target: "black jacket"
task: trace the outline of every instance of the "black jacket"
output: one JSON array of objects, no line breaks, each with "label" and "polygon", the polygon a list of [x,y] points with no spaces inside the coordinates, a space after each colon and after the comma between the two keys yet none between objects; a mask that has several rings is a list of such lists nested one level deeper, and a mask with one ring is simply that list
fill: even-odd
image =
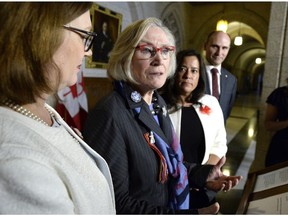
[{"label": "black jacket", "polygon": [[[93,110],[89,113],[83,133],[84,138],[87,143],[101,155],[103,156],[109,165],[112,176],[114,187],[116,202],[116,208],[117,214],[154,214],[195,213],[195,210],[190,210],[178,212],[168,208],[168,187],[169,181],[163,184],[158,181],[159,175],[159,158],[155,153],[148,145],[143,134],[151,129],[161,136],[168,143],[172,142],[171,122],[168,114],[164,115],[161,112],[158,116],[161,128],[157,124],[152,115],[147,104],[143,99],[137,103],[132,100],[130,96],[133,89],[125,84],[122,95],[115,91],[100,101]],[[190,187],[203,187],[205,183],[212,166],[210,165],[200,167],[194,164],[185,164],[188,171]],[[160,106],[166,106],[164,100],[156,93]],[[137,106],[141,106],[141,112],[138,114],[132,111]]]}]

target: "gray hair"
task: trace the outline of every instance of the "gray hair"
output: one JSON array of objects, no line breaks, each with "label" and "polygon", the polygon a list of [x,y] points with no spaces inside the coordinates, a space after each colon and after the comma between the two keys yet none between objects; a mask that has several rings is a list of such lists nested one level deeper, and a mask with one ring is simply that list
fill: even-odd
[{"label": "gray hair", "polygon": [[[161,20],[153,17],[152,17],[136,21],[129,25],[120,35],[117,40],[111,53],[108,65],[107,71],[108,75],[111,79],[120,81],[121,80],[129,82],[135,84],[139,84],[133,77],[131,71],[131,63],[135,50],[135,48],[139,43],[145,35],[149,28],[155,26],[161,28],[166,34],[171,45],[175,46],[175,39],[173,35],[169,29],[163,24]],[[171,55],[171,59],[169,69],[168,77],[172,77],[174,75],[176,68],[176,56],[175,52]]]}]

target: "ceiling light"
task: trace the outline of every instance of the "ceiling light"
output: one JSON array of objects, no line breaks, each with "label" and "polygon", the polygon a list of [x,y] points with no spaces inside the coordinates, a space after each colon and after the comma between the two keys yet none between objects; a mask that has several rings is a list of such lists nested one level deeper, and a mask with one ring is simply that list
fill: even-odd
[{"label": "ceiling light", "polygon": [[255,61],[256,64],[261,64],[262,60],[261,58],[256,58]]},{"label": "ceiling light", "polygon": [[216,26],[216,30],[219,31],[221,31],[226,32],[228,28],[228,22],[229,21],[225,20],[222,19],[218,21]]},{"label": "ceiling light", "polygon": [[236,36],[234,40],[234,45],[239,46],[241,46],[243,42],[243,40],[242,36],[238,35],[240,36]]},{"label": "ceiling light", "polygon": [[234,41],[234,45],[239,46],[241,46],[243,42],[243,39],[240,33],[241,27],[241,22],[239,22],[239,27],[238,36],[235,37]]}]

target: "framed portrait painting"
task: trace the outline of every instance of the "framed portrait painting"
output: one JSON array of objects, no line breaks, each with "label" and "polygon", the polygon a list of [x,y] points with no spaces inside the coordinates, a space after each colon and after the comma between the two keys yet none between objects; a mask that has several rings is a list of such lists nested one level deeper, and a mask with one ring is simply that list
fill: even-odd
[{"label": "framed portrait painting", "polygon": [[107,65],[111,51],[121,30],[122,22],[122,14],[117,13],[94,3],[90,11],[93,29],[97,34],[97,36],[93,44],[92,48],[92,52],[93,52],[92,56],[86,57],[86,68],[107,68]]}]

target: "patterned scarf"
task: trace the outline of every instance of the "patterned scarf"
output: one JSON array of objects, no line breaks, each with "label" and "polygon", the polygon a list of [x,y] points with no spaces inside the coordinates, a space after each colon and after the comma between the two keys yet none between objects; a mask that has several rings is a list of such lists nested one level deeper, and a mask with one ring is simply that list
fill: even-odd
[{"label": "patterned scarf", "polygon": [[[169,174],[173,177],[171,180],[170,196],[169,207],[170,207],[176,210],[181,209],[189,209],[189,186],[187,174],[187,170],[183,163],[183,154],[178,140],[175,132],[171,124],[171,128],[173,136],[173,141],[170,147],[157,133],[153,132],[156,147],[158,148],[164,157],[167,164]],[[155,120],[158,122],[158,117],[154,115]],[[164,172],[165,174],[165,169]]]},{"label": "patterned scarf", "polygon": [[[172,138],[173,136],[172,142],[168,144],[155,132],[153,131],[144,134],[144,137],[152,150],[156,152],[159,157],[160,161],[160,168],[159,181],[164,184],[167,180],[169,174],[172,178],[169,179],[170,188],[169,186],[169,207],[170,207],[176,210],[183,209],[189,209],[189,186],[187,174],[187,170],[183,163],[183,155],[180,144],[172,124],[171,123]],[[115,89],[125,98],[126,98],[125,94],[123,90],[125,83],[121,82],[115,82]],[[142,108],[138,106],[139,107],[134,108],[134,113],[139,114]],[[154,118],[160,127],[159,121],[157,115],[153,115]],[[160,115],[164,113],[160,113]]]}]

